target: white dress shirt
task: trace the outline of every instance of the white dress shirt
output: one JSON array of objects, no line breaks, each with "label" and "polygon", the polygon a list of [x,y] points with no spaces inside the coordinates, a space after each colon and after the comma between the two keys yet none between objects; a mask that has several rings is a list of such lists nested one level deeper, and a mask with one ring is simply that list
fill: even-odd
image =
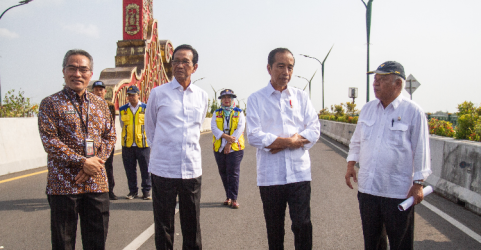
[{"label": "white dress shirt", "polygon": [[[239,120],[237,128],[233,133],[232,135],[236,138],[235,142],[238,142],[239,137],[244,133],[245,125],[245,117],[243,113],[244,112],[239,112]],[[225,133],[217,127],[216,118],[214,113],[214,117],[212,117],[211,125],[211,129],[216,139],[217,140],[221,139],[221,136]],[[227,143],[227,141],[223,138],[222,137],[221,145],[218,152],[222,152],[222,151]],[[228,125],[227,122],[228,117],[224,117],[224,129],[228,129],[230,128],[230,124],[231,120]],[[234,113],[234,110],[230,111]],[[233,152],[232,150],[229,152]]]},{"label": "white dress shirt", "polygon": [[430,161],[429,132],[425,115],[421,108],[413,102],[399,95],[396,99],[385,108],[379,100],[374,100],[368,103],[363,107],[354,133],[349,146],[350,148],[347,160],[359,162],[360,167],[358,175],[358,188],[360,192],[382,197],[402,199],[406,197],[412,185],[412,180],[425,180],[431,172]]},{"label": "white dress shirt", "polygon": [[169,178],[177,178],[188,179],[198,177],[202,175],[201,161],[201,150],[199,142],[201,127],[206,115],[207,109],[208,96],[206,92],[191,83],[186,90],[175,80],[155,88],[154,88],[150,94],[145,116],[146,133],[148,138],[151,142],[151,148],[149,168],[149,172],[158,176]]},{"label": "white dress shirt", "polygon": [[[257,185],[262,186],[281,185],[305,181],[311,181],[311,174],[310,157],[308,151],[317,141],[320,135],[320,126],[317,114],[313,106],[306,93],[298,89],[290,87],[281,92],[275,90],[270,83],[267,86],[249,96],[247,104],[246,116],[247,124],[247,136],[249,144],[257,148]],[[287,138],[293,136],[296,132],[311,142],[298,149],[293,149],[287,148],[275,154],[270,153],[268,147],[279,137]]]},{"label": "white dress shirt", "polygon": [[[129,102],[130,103],[126,103],[128,104],[131,111],[134,115],[134,117],[136,113],[142,102],[138,101],[137,105],[135,107]],[[122,129],[124,128],[124,124],[121,118],[121,116],[119,116],[120,125]],[[131,147],[133,147],[137,146],[135,142],[135,139],[134,139]],[[147,141],[147,144],[150,145],[150,143],[151,142]]]}]

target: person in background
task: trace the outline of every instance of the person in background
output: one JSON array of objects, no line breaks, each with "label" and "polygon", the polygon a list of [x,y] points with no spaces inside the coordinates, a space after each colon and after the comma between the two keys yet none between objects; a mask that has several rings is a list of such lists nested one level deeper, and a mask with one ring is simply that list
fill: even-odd
[{"label": "person in background", "polygon": [[135,85],[127,87],[127,96],[129,103],[126,104],[119,108],[120,118],[120,124],[122,128],[121,145],[122,143],[122,158],[128,181],[129,193],[126,198],[131,200],[138,196],[137,175],[137,163],[138,161],[142,181],[141,183],[143,196],[141,197],[145,200],[151,200],[152,198],[150,192],[152,186],[150,175],[148,171],[150,156],[150,147],[149,147],[145,130],[145,116],[147,105],[140,101],[139,90]]},{"label": "person in background", "polygon": [[[112,120],[112,125],[113,123],[115,127],[115,118],[116,114],[115,105],[111,102],[105,99],[106,92],[106,88],[105,84],[101,81],[97,81],[92,84],[92,93],[98,96],[104,100],[105,100],[109,108]],[[114,147],[109,157],[105,163],[105,167],[108,179],[109,189],[109,199],[112,200],[118,200],[117,196],[113,192],[115,184],[113,169],[113,161],[115,149]]]},{"label": "person in background", "polygon": [[104,249],[108,231],[109,215],[109,202],[107,177],[104,165],[106,159],[111,155],[116,139],[115,128],[106,101],[86,90],[93,74],[93,58],[87,51],[77,50],[70,50],[65,54],[62,65],[65,84],[64,89],[42,100],[39,109],[38,120],[39,132],[44,148],[48,155],[47,167],[48,171],[46,192],[51,211],[51,237],[52,249],[75,249],[78,218],[80,216],[82,243],[84,249]]},{"label": "person in background", "polygon": [[[414,235],[414,206],[404,211],[399,211],[397,206],[408,197],[414,196],[414,205],[419,203],[423,200],[423,181],[431,174],[430,161],[429,133],[426,116],[420,107],[412,101],[403,97],[401,93],[405,85],[405,75],[403,66],[399,63],[394,61],[387,61],[379,66],[377,70],[368,72],[368,74],[375,73],[373,87],[377,100],[370,101],[362,108],[356,128],[350,142],[345,179],[347,186],[352,189],[351,178],[358,183],[358,198],[364,238],[364,249],[381,249],[380,244],[385,250],[387,245],[383,236],[383,226],[388,237],[390,249],[399,249],[406,250],[413,249]],[[354,166],[359,161],[359,168],[358,179]]]},{"label": "person in background", "polygon": [[221,108],[215,111],[215,117],[211,122],[211,128],[213,135],[213,140],[214,154],[225,191],[227,197],[223,204],[238,210],[240,206],[237,200],[239,186],[240,166],[244,153],[244,138],[245,118],[241,109],[234,106],[233,99],[237,97],[231,89],[224,89],[218,98],[221,99]]}]

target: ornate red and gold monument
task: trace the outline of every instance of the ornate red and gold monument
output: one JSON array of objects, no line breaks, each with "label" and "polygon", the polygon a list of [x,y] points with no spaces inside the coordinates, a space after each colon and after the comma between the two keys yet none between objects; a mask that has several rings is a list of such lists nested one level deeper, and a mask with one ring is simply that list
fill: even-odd
[{"label": "ornate red and gold monument", "polygon": [[173,53],[173,46],[169,40],[158,40],[158,21],[153,18],[152,5],[153,0],[123,0],[123,40],[117,41],[117,54],[115,57],[115,68],[108,68],[103,70],[100,75],[100,79],[107,87],[106,99],[112,101],[115,105],[117,110],[121,106],[127,103],[126,94],[126,89],[132,85],[136,85],[141,91],[140,100],[145,103],[147,102],[150,92],[154,88],[165,83],[169,82],[172,76],[172,67],[170,63]]}]

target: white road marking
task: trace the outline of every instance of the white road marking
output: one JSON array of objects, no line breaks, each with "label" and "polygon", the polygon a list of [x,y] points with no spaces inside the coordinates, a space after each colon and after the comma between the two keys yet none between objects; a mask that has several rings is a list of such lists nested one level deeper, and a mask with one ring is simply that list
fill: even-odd
[{"label": "white road marking", "polygon": [[[429,203],[427,201],[423,200],[420,204],[425,206],[425,207],[429,209],[436,214],[441,217],[448,222],[475,240],[481,243],[481,236],[464,225],[458,221]],[[336,145],[321,137],[324,141],[330,144],[345,153],[347,154],[349,153]]]},{"label": "white road marking", "polygon": [[448,215],[429,203],[425,201],[423,201],[419,204],[425,205],[424,206],[443,218],[444,219],[472,238],[480,243],[481,243],[481,236],[453,218]]},{"label": "white road marking", "polygon": [[[135,250],[141,247],[148,239],[154,235],[155,229],[154,224],[153,224],[150,226],[128,245],[122,250]],[[177,203],[175,210],[175,214],[177,214],[179,210],[179,204]]]}]

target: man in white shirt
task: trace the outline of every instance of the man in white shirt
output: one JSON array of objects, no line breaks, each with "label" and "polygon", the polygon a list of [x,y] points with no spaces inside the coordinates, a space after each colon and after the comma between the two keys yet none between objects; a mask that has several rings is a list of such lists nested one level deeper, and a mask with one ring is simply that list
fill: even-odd
[{"label": "man in white shirt", "polygon": [[174,79],[170,82],[153,89],[149,98],[146,116],[146,128],[147,136],[152,144],[152,151],[149,168],[152,177],[153,187],[153,204],[155,228],[155,243],[157,249],[173,249],[174,233],[174,220],[177,194],[179,197],[179,207],[181,226],[183,237],[183,249],[202,249],[200,222],[200,206],[202,173],[201,162],[201,151],[199,141],[201,127],[207,111],[208,96],[206,92],[191,83],[191,76],[198,67],[198,53],[191,45],[182,45],[175,48],[172,60]]},{"label": "man in white shirt", "polygon": [[[431,174],[430,163],[429,132],[425,115],[419,106],[410,100],[404,98],[401,94],[405,84],[405,75],[403,66],[397,62],[387,61],[379,66],[377,70],[368,72],[368,74],[376,73],[373,88],[377,99],[366,104],[362,109],[355,131],[351,140],[349,154],[347,158],[348,163],[345,177],[347,185],[352,189],[351,178],[358,183],[358,197],[363,229],[365,249],[377,249],[383,237],[381,237],[384,224],[391,249],[413,249],[414,231],[414,206],[405,211],[399,211],[397,205],[410,196],[414,196],[414,204],[420,203],[423,199],[423,181]],[[357,161],[360,167],[357,179],[354,167]]]},{"label": "man in white shirt", "polygon": [[129,192],[126,197],[127,199],[132,200],[138,196],[137,175],[137,162],[138,162],[142,180],[141,185],[143,194],[142,198],[146,200],[152,200],[150,192],[151,188],[151,178],[148,169],[150,154],[150,148],[147,141],[147,137],[145,131],[145,127],[144,118],[147,106],[139,100],[140,96],[139,95],[140,91],[137,86],[133,85],[127,88],[127,95],[128,103],[119,108],[120,117],[119,118],[122,129],[121,143],[122,147],[122,158],[128,182]]},{"label": "man in white shirt", "polygon": [[293,55],[287,48],[276,48],[269,53],[267,69],[272,78],[267,86],[254,93],[248,98],[246,122],[248,143],[257,148],[257,182],[262,200],[268,239],[269,249],[284,249],[284,229],[285,211],[288,203],[292,224],[291,228],[295,237],[295,249],[312,249],[312,224],[310,219],[311,173],[310,159],[308,151],[318,140],[320,133],[320,126],[317,115],[306,93],[298,89],[289,87],[288,84],[292,76],[295,61]]}]

